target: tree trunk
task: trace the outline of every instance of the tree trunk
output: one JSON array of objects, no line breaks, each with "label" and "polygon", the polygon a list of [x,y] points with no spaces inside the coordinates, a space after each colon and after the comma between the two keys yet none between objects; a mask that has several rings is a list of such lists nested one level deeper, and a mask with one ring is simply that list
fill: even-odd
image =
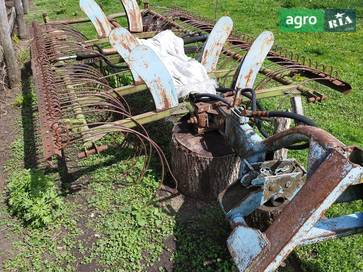
[{"label": "tree trunk", "polygon": [[267,205],[263,205],[258,208],[254,212],[247,216],[246,220],[248,225],[251,227],[256,228],[263,232],[265,232],[268,228],[274,221],[282,211],[284,208],[288,203],[288,201],[284,201],[280,206],[276,207],[269,206]]},{"label": "tree trunk", "polygon": [[27,32],[25,23],[24,18],[24,12],[23,7],[22,0],[14,0],[14,3],[16,11],[16,17],[19,33],[20,40],[21,39],[26,39],[27,37]]},{"label": "tree trunk", "polygon": [[240,160],[226,144],[222,136],[216,132],[210,132],[203,135],[194,135],[191,126],[187,124],[185,120],[183,120],[174,126],[171,145],[171,165],[173,173],[178,181],[178,190],[185,195],[203,200],[216,200],[219,193],[223,191],[227,185],[238,179]]},{"label": "tree trunk", "polygon": [[11,37],[12,34],[14,29],[16,18],[16,14],[15,7],[12,7],[10,10],[10,14],[8,18],[10,19],[8,19],[9,29],[9,33]]},{"label": "tree trunk", "polygon": [[28,14],[29,10],[29,0],[22,0],[22,2],[24,14]]},{"label": "tree trunk", "polygon": [[9,82],[11,88],[15,87],[19,84],[20,80],[20,71],[18,70],[16,57],[9,31],[9,27],[7,14],[4,0],[0,0],[0,42],[2,47],[3,47],[6,65],[7,67]]},{"label": "tree trunk", "polygon": [[1,66],[4,60],[4,52],[2,46],[0,46],[0,64]]}]

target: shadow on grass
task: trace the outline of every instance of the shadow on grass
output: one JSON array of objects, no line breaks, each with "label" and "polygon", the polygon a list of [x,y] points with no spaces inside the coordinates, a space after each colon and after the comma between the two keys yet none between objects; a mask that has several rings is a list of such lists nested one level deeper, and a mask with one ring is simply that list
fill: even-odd
[{"label": "shadow on grass", "polygon": [[35,128],[36,127],[34,117],[34,113],[32,91],[30,79],[31,73],[31,63],[27,61],[21,71],[22,91],[23,101],[21,111],[21,118],[23,130],[24,148],[24,167],[27,169],[32,168],[36,168],[38,160],[37,155],[36,137]]},{"label": "shadow on grass", "polygon": [[[165,204],[164,211],[175,217],[175,224],[173,232],[173,237],[166,239],[164,246],[166,250],[160,255],[160,260],[147,270],[150,272],[166,271],[238,271],[232,259],[227,247],[227,240],[232,231],[219,205],[215,202],[204,202],[184,196],[180,206],[176,210],[169,204]],[[286,272],[320,271],[320,267],[300,259],[296,253],[292,252],[281,267],[276,271]],[[167,199],[166,202],[171,203],[180,201],[180,196],[175,196],[175,199]]]},{"label": "shadow on grass", "polygon": [[[237,271],[233,261],[228,250],[226,242],[228,237],[232,231],[217,201],[206,202],[180,195],[166,197],[161,204],[166,212],[170,215],[175,217],[175,224],[173,232],[173,237],[169,237],[165,242],[165,251],[160,257],[160,261],[156,263],[147,271],[160,271],[161,266],[165,271]],[[173,124],[162,122],[158,122],[148,126],[151,136],[161,147],[165,152],[169,162],[172,158],[170,156],[170,142]],[[306,271],[301,267],[308,267],[294,252],[286,259],[286,265],[280,268],[279,271],[288,272],[299,272]],[[154,173],[159,173],[159,165],[157,161],[151,165]],[[172,184],[170,176],[166,176],[165,184]],[[317,270],[319,269],[309,265],[309,269]],[[170,260],[173,253],[172,261]]]},{"label": "shadow on grass", "polygon": [[[170,204],[167,210],[176,219],[172,237],[165,242],[166,251],[161,255],[160,261],[151,267],[149,271],[160,271],[160,266],[169,271],[233,271],[235,267],[227,249],[226,242],[231,230],[219,206],[216,202],[207,203],[185,197],[176,211]],[[63,195],[72,194],[88,185],[90,174],[100,168],[107,167],[119,162],[128,160],[134,151],[131,147],[121,150],[119,146],[112,146],[101,154],[106,158],[88,166],[80,165],[77,158],[78,152],[77,148],[67,149],[63,159],[58,160],[58,168],[61,179],[61,187]],[[23,90],[24,101],[22,111],[22,121],[24,129],[24,140],[25,144],[24,155],[25,168],[35,168],[37,164],[36,143],[36,138],[29,78],[30,74],[30,66],[26,65],[22,72]],[[171,122],[159,121],[144,126],[150,135],[165,153],[166,157],[170,162],[170,141],[173,124]],[[141,93],[132,96],[129,102],[134,114],[152,110],[145,101],[150,98],[148,94]],[[296,255],[292,254],[288,259],[286,268],[282,268],[281,271],[302,271],[301,262]],[[154,154],[151,161],[150,168],[155,176],[161,179],[161,164],[159,158]],[[166,185],[173,185],[170,175],[166,175],[165,180]],[[174,255],[171,261],[171,251]],[[172,198],[167,202],[173,202]]]}]

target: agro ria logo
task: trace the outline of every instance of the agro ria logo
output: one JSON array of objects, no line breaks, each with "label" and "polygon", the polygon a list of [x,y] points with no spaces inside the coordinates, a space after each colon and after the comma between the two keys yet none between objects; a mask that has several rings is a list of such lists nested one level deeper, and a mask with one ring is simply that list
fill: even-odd
[{"label": "agro ria logo", "polygon": [[356,31],[356,13],[354,9],[303,9],[305,8],[297,9],[298,8],[287,9],[283,8],[279,10],[279,25],[280,31],[285,32],[351,32]]},{"label": "agro ria logo", "polygon": [[356,31],[356,14],[354,9],[326,9],[325,12],[325,31],[332,32],[349,32]]},{"label": "agro ria logo", "polygon": [[335,16],[336,19],[328,21],[329,28],[332,29],[343,26],[351,24],[353,24],[353,20],[347,15],[344,14],[346,13],[340,13],[338,12]]}]

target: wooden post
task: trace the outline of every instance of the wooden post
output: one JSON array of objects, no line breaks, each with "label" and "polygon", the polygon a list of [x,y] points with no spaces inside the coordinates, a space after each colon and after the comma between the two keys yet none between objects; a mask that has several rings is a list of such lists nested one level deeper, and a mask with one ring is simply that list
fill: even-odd
[{"label": "wooden post", "polygon": [[10,12],[10,16],[8,17],[9,31],[10,36],[12,35],[13,31],[15,25],[16,15],[15,7],[12,7]]},{"label": "wooden post", "polygon": [[5,57],[5,61],[7,68],[10,88],[16,87],[20,82],[20,70],[18,70],[16,56],[9,31],[9,27],[6,9],[4,0],[0,0],[0,43],[3,48]]},{"label": "wooden post", "polygon": [[0,65],[4,60],[4,54],[2,46],[0,46]]},{"label": "wooden post", "polygon": [[24,14],[22,0],[14,0],[14,3],[16,11],[17,16],[16,17],[19,33],[19,35],[20,39],[26,39],[27,37],[27,32],[25,23],[24,18]]},{"label": "wooden post", "polygon": [[24,14],[28,14],[29,10],[29,0],[22,0],[22,2]]},{"label": "wooden post", "polygon": [[43,21],[46,25],[49,21],[49,18],[47,13],[43,13],[42,15]]},{"label": "wooden post", "polygon": [[294,112],[301,115],[304,115],[302,100],[301,96],[295,96],[291,98],[291,106],[292,112]]},{"label": "wooden post", "polygon": [[[276,118],[274,121],[275,131],[273,132],[278,133],[284,131],[290,128],[291,123],[291,119],[285,118]],[[280,160],[287,159],[288,157],[288,149],[284,148],[281,149],[276,151],[275,150],[273,159],[276,160]]]},{"label": "wooden post", "polygon": [[238,179],[240,163],[240,159],[228,146],[221,135],[216,132],[209,132],[202,135],[194,135],[191,127],[188,123],[183,119],[174,126],[171,145],[171,167],[174,175],[178,181],[178,190],[185,195],[202,200],[208,201],[210,200],[215,201],[220,193],[231,183]]}]

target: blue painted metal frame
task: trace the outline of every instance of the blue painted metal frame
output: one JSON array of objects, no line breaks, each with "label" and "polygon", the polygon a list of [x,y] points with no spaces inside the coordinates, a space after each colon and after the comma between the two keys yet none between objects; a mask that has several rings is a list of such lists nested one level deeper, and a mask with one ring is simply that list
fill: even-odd
[{"label": "blue painted metal frame", "polygon": [[[112,30],[109,37],[109,41],[112,47],[116,49],[118,53],[124,60],[128,65],[130,67],[131,67],[130,58],[130,57],[132,50],[136,48],[140,44],[138,40],[126,29],[121,27],[119,27]],[[132,73],[134,79],[135,85],[141,84],[143,81],[141,77],[132,69],[131,68],[131,73]]]},{"label": "blue painted metal frame", "polygon": [[231,18],[227,16],[222,16],[217,22],[210,33],[206,42],[203,49],[201,57],[199,59],[200,63],[204,66],[208,73],[216,70],[217,65],[220,55],[225,44],[233,28],[233,22]]},{"label": "blue painted metal frame", "polygon": [[249,227],[243,223],[234,228],[227,240],[227,246],[230,253],[233,258],[236,265],[240,271],[244,271],[250,264],[250,260],[252,260],[261,252],[264,247],[268,246],[268,241],[262,232],[258,230]]},{"label": "blue painted metal frame", "polygon": [[248,88],[253,88],[254,83],[258,73],[272,46],[274,42],[274,38],[273,33],[268,31],[263,31],[257,38],[253,43],[248,52],[244,58],[243,62],[241,65],[239,74],[237,80],[235,84],[235,88],[241,89]]},{"label": "blue painted metal frame", "polygon": [[[362,183],[363,171],[362,166],[345,158],[348,154],[332,151],[334,147],[343,149],[343,144],[320,129],[301,127],[295,129],[291,129],[292,133],[282,133],[281,139],[292,144],[308,138],[310,139],[310,147],[308,169],[308,179],[303,187],[299,187],[292,201],[296,198],[306,198],[306,194],[316,193],[309,190],[302,190],[309,182],[309,178],[314,178],[314,175],[320,171],[320,167],[326,163],[331,164],[340,157],[344,159],[339,167],[343,169],[340,174],[341,178],[337,186],[329,192],[327,197],[320,202],[315,209],[311,210],[306,218],[303,218],[303,223],[295,222],[301,225],[275,257],[262,271],[274,271],[295,247],[304,244],[313,243],[332,238],[363,232],[363,213],[349,215],[328,219],[320,219],[321,215],[351,186]],[[239,271],[257,271],[251,268],[259,261],[263,262],[263,258],[270,241],[256,229],[252,229],[244,222],[244,217],[263,204],[263,191],[254,191],[247,195],[237,208],[230,210],[226,215],[234,229],[227,241],[227,245]],[[282,147],[281,143],[273,145],[269,140],[262,141],[256,138],[255,133],[242,117],[238,118],[238,112],[234,109],[231,114],[226,120],[226,137],[236,152],[242,159],[264,160],[255,156],[263,155],[268,151],[276,150]],[[249,171],[249,169],[241,167],[241,173]],[[222,193],[219,201],[223,205],[221,199]],[[283,225],[283,221],[278,224]]]},{"label": "blue painted metal frame", "polygon": [[144,45],[139,45],[131,52],[130,59],[130,68],[140,75],[140,76],[148,87],[153,97],[155,105],[157,110],[163,110],[171,108],[178,106],[178,100],[176,90],[173,81],[172,77],[164,64],[157,54],[150,48]]},{"label": "blue painted metal frame", "polygon": [[99,37],[104,38],[108,37],[112,29],[112,26],[109,21],[107,17],[98,4],[93,0],[80,0],[80,7],[83,12],[88,16],[95,28]]},{"label": "blue painted metal frame", "polygon": [[363,213],[354,213],[356,214],[345,215],[333,218],[323,219],[319,220],[315,225],[307,234],[304,238],[301,244],[309,244],[319,242],[330,239],[333,239],[338,237],[342,237],[354,234],[363,232]]},{"label": "blue painted metal frame", "polygon": [[142,17],[139,6],[136,0],[121,0],[121,2],[125,10],[128,20],[129,27],[128,28],[130,32],[143,32],[143,22]]}]

